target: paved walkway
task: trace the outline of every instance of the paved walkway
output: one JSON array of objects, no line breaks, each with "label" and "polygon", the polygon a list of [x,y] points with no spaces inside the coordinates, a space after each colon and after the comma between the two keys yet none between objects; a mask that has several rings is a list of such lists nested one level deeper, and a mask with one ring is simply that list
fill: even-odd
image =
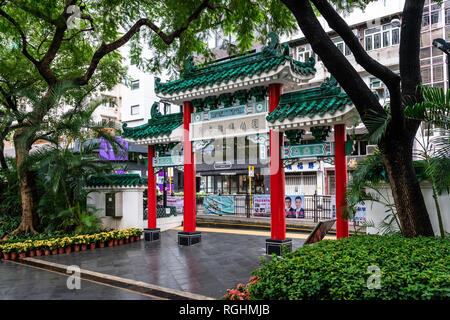
[{"label": "paved walkway", "polygon": [[[218,298],[225,294],[227,288],[234,288],[239,282],[246,283],[251,276],[251,271],[258,268],[260,258],[265,252],[265,241],[269,233],[261,232],[237,230],[233,233],[229,230],[219,229],[206,231],[199,227],[202,232],[202,242],[189,247],[177,245],[177,236],[178,230],[169,230],[161,233],[161,241],[153,242],[141,241],[120,246],[103,248],[74,253],[42,257],[38,259],[65,265],[76,265],[83,269],[143,282],[177,290]],[[293,246],[294,250],[302,245],[307,235],[299,235],[300,238],[293,238]],[[56,292],[52,299],[58,299]],[[61,286],[66,286],[63,280]],[[114,298],[114,292],[110,297]]]},{"label": "paved walkway", "polygon": [[67,287],[67,276],[57,273],[26,266],[13,262],[0,260],[0,300],[153,300],[157,298],[153,296],[142,294],[138,294],[125,289],[108,286],[90,281],[81,280],[80,289],[69,290]]}]

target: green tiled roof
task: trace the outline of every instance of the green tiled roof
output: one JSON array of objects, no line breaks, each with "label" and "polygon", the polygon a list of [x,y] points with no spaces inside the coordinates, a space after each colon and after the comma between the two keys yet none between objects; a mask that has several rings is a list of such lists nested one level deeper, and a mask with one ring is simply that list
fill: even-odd
[{"label": "green tiled roof", "polygon": [[275,110],[267,116],[267,121],[273,123],[276,121],[283,121],[286,119],[292,120],[297,117],[312,117],[316,115],[322,115],[326,113],[333,114],[344,109],[346,105],[351,105],[352,102],[346,93],[345,94],[339,86],[338,88],[337,81],[333,78],[326,81],[318,88],[284,94],[281,96],[279,104]]},{"label": "green tiled roof", "polygon": [[100,177],[96,177],[94,176],[89,178],[87,183],[89,187],[110,187],[114,186],[121,187],[130,187],[147,186],[147,178],[143,178],[136,174],[113,174]]},{"label": "green tiled roof", "polygon": [[275,70],[281,65],[288,61],[293,72],[301,75],[308,76],[315,74],[315,61],[312,57],[309,62],[304,63],[296,60],[289,56],[289,47],[287,44],[280,46],[278,36],[274,33],[270,33],[271,41],[262,51],[235,58],[227,61],[215,63],[201,68],[196,67],[193,63],[193,58],[189,57],[186,63],[184,72],[181,78],[171,82],[161,83],[159,78],[155,78],[155,92],[164,95],[183,92],[188,90],[201,88],[215,84],[224,83],[248,76],[260,75],[264,72]]},{"label": "green tiled roof", "polygon": [[151,110],[151,117],[146,124],[140,126],[129,128],[127,127],[127,123],[124,123],[122,127],[123,129],[122,137],[136,140],[140,139],[151,138],[155,138],[161,136],[169,136],[173,130],[177,128],[183,124],[183,113],[179,113],[173,114],[163,115],[157,110],[158,106],[158,103],[154,103]]}]

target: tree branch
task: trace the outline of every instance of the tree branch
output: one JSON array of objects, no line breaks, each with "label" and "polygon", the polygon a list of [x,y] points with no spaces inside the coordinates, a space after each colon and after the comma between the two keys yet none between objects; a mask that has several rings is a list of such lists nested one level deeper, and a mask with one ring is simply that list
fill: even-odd
[{"label": "tree branch", "polygon": [[364,123],[369,115],[368,113],[371,109],[381,114],[386,113],[375,96],[371,91],[358,73],[338,48],[334,44],[329,37],[320,24],[308,0],[281,0],[295,16],[300,28],[314,51],[322,60],[325,66],[328,70],[336,79],[352,100]]},{"label": "tree branch", "polygon": [[161,30],[159,26],[158,26],[148,19],[144,18],[139,20],[121,37],[117,40],[108,44],[102,43],[95,53],[88,68],[83,76],[73,79],[74,82],[79,85],[86,85],[94,73],[101,59],[109,53],[119,48],[125,44],[139,31],[141,27],[145,26],[149,28],[154,32],[168,45],[169,45],[185,31],[193,21],[198,18],[202,11],[208,8],[209,2],[211,0],[204,0],[201,4],[188,18],[185,24],[171,33],[167,34]]},{"label": "tree branch", "polygon": [[25,34],[18,24],[15,20],[14,18],[13,18],[0,8],[0,15],[7,19],[14,27],[19,33],[22,40],[22,52],[27,59],[35,65],[37,66],[38,65],[38,61],[31,56],[27,49],[28,43]]}]

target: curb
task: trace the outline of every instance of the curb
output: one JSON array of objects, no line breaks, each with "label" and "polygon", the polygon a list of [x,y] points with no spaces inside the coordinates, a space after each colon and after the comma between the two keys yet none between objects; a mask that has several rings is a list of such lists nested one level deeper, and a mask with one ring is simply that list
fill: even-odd
[{"label": "curb", "polygon": [[[171,300],[217,300],[213,298],[201,295],[164,287],[139,281],[100,273],[83,269],[80,269],[80,279],[90,280],[109,285],[133,291],[155,296],[156,297]],[[39,268],[64,274],[64,275],[68,276],[67,271],[68,266],[66,265],[55,263],[29,257],[14,261],[17,263]]]}]

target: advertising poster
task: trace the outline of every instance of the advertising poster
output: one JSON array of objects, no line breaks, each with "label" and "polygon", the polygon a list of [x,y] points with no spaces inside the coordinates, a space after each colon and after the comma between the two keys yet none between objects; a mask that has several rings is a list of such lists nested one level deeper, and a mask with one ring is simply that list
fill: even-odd
[{"label": "advertising poster", "polygon": [[296,218],[303,219],[307,216],[305,216],[304,201],[304,196],[302,195],[286,195],[285,198],[285,210],[286,218]]},{"label": "advertising poster", "polygon": [[256,217],[270,217],[270,195],[254,195],[253,197],[252,195],[253,204],[252,209],[253,207],[253,215]]},{"label": "advertising poster", "polygon": [[204,211],[206,214],[227,215],[231,215],[235,214],[235,205],[233,196],[219,196],[214,195],[210,196],[204,196]]},{"label": "advertising poster", "polygon": [[365,222],[366,220],[366,206],[362,204],[358,204],[356,208],[356,212],[354,218],[351,220],[358,222]]},{"label": "advertising poster", "polygon": [[177,214],[179,214],[183,213],[183,207],[184,201],[183,197],[175,196],[167,196],[167,206],[170,207],[175,207],[176,209]]}]

